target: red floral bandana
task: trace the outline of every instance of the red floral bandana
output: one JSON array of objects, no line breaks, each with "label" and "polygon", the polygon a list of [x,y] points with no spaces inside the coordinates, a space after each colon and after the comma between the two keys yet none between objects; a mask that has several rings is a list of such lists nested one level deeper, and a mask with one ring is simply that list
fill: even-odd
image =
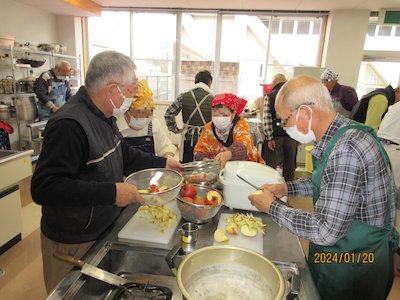
[{"label": "red floral bandana", "polygon": [[211,106],[212,107],[221,104],[230,108],[235,111],[236,115],[240,115],[240,114],[244,109],[248,101],[235,95],[230,93],[225,93],[223,94],[219,94],[215,95],[212,101]]}]

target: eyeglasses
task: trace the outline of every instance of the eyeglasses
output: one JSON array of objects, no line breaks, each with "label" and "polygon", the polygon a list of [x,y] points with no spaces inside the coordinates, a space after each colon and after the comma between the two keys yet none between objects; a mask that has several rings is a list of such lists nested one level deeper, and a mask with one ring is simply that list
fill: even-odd
[{"label": "eyeglasses", "polygon": [[301,106],[310,105],[314,105],[314,102],[307,102],[300,104],[296,107],[295,108],[286,118],[282,119],[281,120],[281,121],[277,123],[278,127],[280,125],[282,128],[287,127],[287,124],[289,120],[292,116],[294,112],[298,110]]}]

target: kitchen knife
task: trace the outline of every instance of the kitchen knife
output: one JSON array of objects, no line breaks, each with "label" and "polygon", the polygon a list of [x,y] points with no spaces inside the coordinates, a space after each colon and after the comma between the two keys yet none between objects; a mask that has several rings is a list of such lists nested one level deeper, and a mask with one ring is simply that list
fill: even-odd
[{"label": "kitchen knife", "polygon": [[[261,187],[259,187],[253,184],[246,179],[242,177],[242,176],[237,173],[236,172],[236,176],[243,181],[257,190],[262,190]],[[288,207],[293,208],[293,207],[280,199],[274,196],[274,201],[276,201],[283,205]]]},{"label": "kitchen knife", "polygon": [[126,283],[127,279],[124,278],[104,270],[89,264],[88,264],[81,260],[65,254],[56,251],[53,254],[54,257],[75,266],[81,269],[81,272],[89,276],[118,287]]}]

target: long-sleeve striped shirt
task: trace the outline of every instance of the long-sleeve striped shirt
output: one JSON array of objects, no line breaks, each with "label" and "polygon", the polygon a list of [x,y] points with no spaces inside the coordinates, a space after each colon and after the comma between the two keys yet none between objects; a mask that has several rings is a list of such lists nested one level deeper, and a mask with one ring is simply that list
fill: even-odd
[{"label": "long-sleeve striped shirt", "polygon": [[268,102],[268,97],[266,94],[264,100],[263,122],[263,126],[265,138],[268,142],[269,141],[274,139],[273,134],[273,121],[272,116]]},{"label": "long-sleeve striped shirt", "polygon": [[[320,189],[320,196],[314,206],[315,212],[313,213],[286,207],[275,201],[271,205],[269,213],[276,222],[291,232],[316,244],[323,245],[333,245],[345,234],[351,222],[356,219],[367,224],[383,228],[387,207],[387,201],[389,197],[389,180],[383,157],[373,139],[368,135],[360,130],[350,129],[338,140],[331,153],[323,172]],[[315,146],[313,154],[316,158],[320,159],[333,135],[340,127],[349,124],[350,120],[338,114],[321,140]],[[295,197],[312,196],[312,185],[311,180],[301,180],[288,183],[289,196]],[[395,210],[394,201],[391,201],[391,220],[393,223]]]}]

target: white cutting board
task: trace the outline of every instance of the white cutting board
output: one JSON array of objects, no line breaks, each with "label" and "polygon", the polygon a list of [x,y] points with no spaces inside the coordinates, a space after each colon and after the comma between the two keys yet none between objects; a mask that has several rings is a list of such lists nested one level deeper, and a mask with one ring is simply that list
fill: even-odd
[{"label": "white cutting board", "polygon": [[180,212],[176,204],[176,200],[174,200],[164,206],[177,215],[177,222],[173,225],[164,233],[160,232],[160,227],[152,222],[152,218],[149,214],[139,211],[137,211],[134,215],[126,224],[118,234],[118,239],[120,240],[129,242],[148,243],[156,247],[158,244],[162,248],[169,244],[170,240],[174,235],[176,231],[177,226],[181,218]]},{"label": "white cutting board", "polygon": [[[254,237],[249,237],[245,236],[239,232],[237,235],[233,235],[226,233],[225,229],[226,223],[224,219],[232,215],[227,213],[221,213],[217,229],[222,229],[226,234],[230,241],[219,243],[214,240],[214,245],[229,245],[241,247],[253,250],[263,255],[263,236],[260,232]],[[256,218],[259,219],[261,222],[261,218]]]}]

